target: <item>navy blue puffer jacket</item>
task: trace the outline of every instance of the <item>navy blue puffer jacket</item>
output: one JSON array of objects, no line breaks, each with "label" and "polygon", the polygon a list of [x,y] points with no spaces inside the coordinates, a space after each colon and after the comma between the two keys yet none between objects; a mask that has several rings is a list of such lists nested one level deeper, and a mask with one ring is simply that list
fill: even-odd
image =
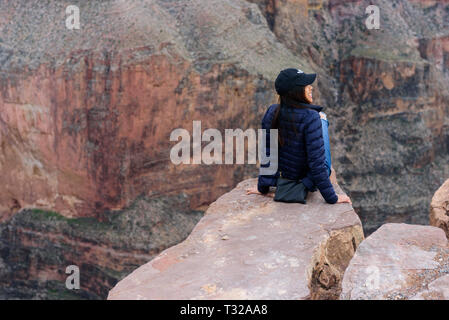
[{"label": "navy blue puffer jacket", "polygon": [[[310,104],[302,104],[308,108],[301,109],[292,107],[283,104],[279,113],[279,134],[283,137],[284,144],[278,146],[278,172],[274,175],[259,175],[258,184],[258,191],[264,194],[268,192],[270,186],[275,186],[281,171],[283,178],[295,180],[300,179],[309,191],[315,191],[317,187],[326,202],[332,204],[337,202],[338,198],[330,181],[325,163],[325,153],[321,121],[319,113],[322,109],[322,107]],[[268,109],[262,121],[262,129],[267,129],[266,144],[267,155],[269,155],[269,131],[278,105],[271,105]],[[269,164],[261,165],[267,168]]]}]

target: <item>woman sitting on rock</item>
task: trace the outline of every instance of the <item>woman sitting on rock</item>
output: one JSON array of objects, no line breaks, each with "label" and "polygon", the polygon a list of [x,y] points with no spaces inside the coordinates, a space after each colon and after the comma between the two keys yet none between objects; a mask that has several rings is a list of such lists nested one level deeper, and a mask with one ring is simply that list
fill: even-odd
[{"label": "woman sitting on rock", "polygon": [[[279,97],[279,104],[271,105],[265,114],[262,121],[262,128],[267,130],[267,143],[266,148],[269,153],[269,129],[278,129],[279,144],[278,153],[278,172],[273,175],[259,175],[257,187],[247,189],[247,194],[268,194],[269,186],[276,186],[275,201],[304,203],[308,193],[318,190],[328,204],[343,203],[351,203],[350,197],[343,195],[337,196],[329,178],[331,173],[331,157],[328,130],[328,123],[325,113],[321,112],[322,107],[311,104],[313,100],[312,93],[313,88],[311,85],[316,78],[316,74],[307,74],[300,70],[291,68],[281,71],[275,82],[275,87]],[[269,163],[260,166],[268,167]]]}]

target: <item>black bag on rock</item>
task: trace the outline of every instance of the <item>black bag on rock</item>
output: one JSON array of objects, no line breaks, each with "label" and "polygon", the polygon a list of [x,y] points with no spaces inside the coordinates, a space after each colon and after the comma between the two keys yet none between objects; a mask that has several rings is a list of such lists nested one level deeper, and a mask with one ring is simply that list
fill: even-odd
[{"label": "black bag on rock", "polygon": [[306,200],[308,193],[307,189],[301,181],[287,179],[279,177],[277,181],[277,185],[275,193],[274,201],[292,203],[301,203],[306,204]]}]

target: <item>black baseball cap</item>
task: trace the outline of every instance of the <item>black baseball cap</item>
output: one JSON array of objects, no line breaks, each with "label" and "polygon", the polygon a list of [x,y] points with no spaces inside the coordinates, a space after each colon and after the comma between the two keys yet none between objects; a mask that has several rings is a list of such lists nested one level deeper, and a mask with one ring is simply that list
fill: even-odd
[{"label": "black baseball cap", "polygon": [[281,71],[277,77],[275,84],[275,89],[279,95],[284,95],[292,89],[297,86],[304,86],[312,84],[316,78],[316,74],[305,74],[302,70],[293,68],[289,68]]}]

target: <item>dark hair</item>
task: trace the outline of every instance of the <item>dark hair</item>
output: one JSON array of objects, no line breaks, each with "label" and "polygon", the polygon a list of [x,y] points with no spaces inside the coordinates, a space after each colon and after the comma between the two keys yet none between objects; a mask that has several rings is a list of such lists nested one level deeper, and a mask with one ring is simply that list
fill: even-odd
[{"label": "dark hair", "polygon": [[306,86],[296,86],[286,94],[280,97],[281,104],[287,104],[293,107],[303,108],[304,107],[299,104],[308,104],[309,102],[306,97],[305,90]]},{"label": "dark hair", "polygon": [[[281,134],[281,128],[279,128],[279,117],[282,106],[285,105],[291,106],[297,108],[307,108],[300,104],[309,104],[308,100],[306,99],[305,90],[305,86],[297,86],[284,95],[279,95],[278,101],[278,105],[275,111],[273,119],[271,125],[271,129],[278,129],[278,139],[281,146],[284,144],[284,141]],[[296,135],[298,134],[296,128],[292,122],[291,126],[292,125]]]}]

